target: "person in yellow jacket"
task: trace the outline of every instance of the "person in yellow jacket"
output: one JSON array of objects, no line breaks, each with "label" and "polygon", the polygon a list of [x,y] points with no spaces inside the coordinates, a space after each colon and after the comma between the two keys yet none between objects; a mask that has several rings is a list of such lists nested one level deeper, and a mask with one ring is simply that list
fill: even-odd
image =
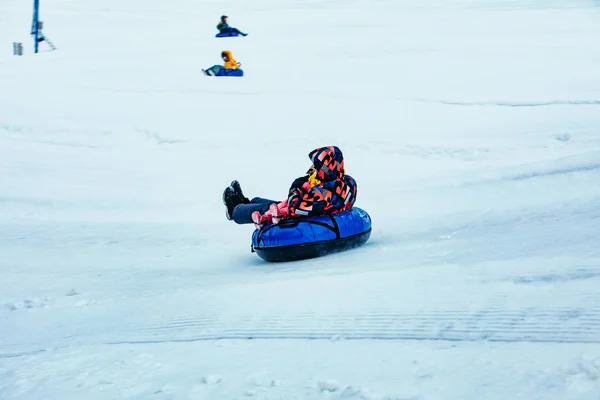
[{"label": "person in yellow jacket", "polygon": [[239,69],[242,63],[237,62],[234,58],[230,50],[222,51],[221,56],[224,62],[223,66],[219,65],[215,65],[205,70],[205,69],[201,70],[207,75],[212,76],[218,76],[220,72],[224,69],[225,71],[230,70],[234,70]]},{"label": "person in yellow jacket", "polygon": [[230,50],[226,50],[221,53],[221,56],[224,61],[224,68],[227,69],[237,69],[239,68],[241,64],[240,64],[233,58],[232,53]]}]

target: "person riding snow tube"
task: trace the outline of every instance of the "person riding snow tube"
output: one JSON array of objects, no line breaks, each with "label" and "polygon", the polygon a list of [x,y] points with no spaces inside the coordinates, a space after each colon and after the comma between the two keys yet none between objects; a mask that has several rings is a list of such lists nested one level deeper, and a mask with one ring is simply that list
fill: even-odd
[{"label": "person riding snow tube", "polygon": [[268,222],[276,223],[283,219],[290,218],[299,218],[329,214],[350,210],[355,202],[357,194],[357,182],[350,176],[345,173],[343,153],[337,146],[328,146],[315,149],[308,154],[313,164],[306,174],[294,180],[289,189],[287,200],[277,201],[256,197],[250,200],[243,195],[239,184],[236,180],[223,192],[223,200],[227,208],[227,218],[239,224],[255,223],[258,228]]},{"label": "person riding snow tube", "polygon": [[220,20],[216,27],[219,32],[220,33],[216,36],[219,37],[235,36],[239,35],[246,36],[249,34],[241,32],[239,29],[231,27],[230,27],[228,23],[227,24],[228,16],[224,15],[222,15]]},{"label": "person riding snow tube", "polygon": [[209,76],[243,76],[243,70],[240,69],[241,64],[234,59],[230,50],[222,51],[221,56],[224,61],[224,65],[214,65],[211,67],[203,70],[204,73]]},{"label": "person riding snow tube", "polygon": [[293,182],[289,190],[287,199],[280,202],[259,197],[249,199],[243,194],[239,181],[234,181],[224,190],[223,197],[227,218],[239,224],[254,223],[257,229],[254,234],[252,248],[262,258],[268,261],[287,261],[315,257],[359,246],[365,243],[369,238],[371,230],[370,216],[362,209],[352,210],[357,194],[357,185],[355,180],[345,173],[343,154],[337,146],[328,146],[316,149],[309,153],[309,157],[313,163],[305,175],[298,178]]}]

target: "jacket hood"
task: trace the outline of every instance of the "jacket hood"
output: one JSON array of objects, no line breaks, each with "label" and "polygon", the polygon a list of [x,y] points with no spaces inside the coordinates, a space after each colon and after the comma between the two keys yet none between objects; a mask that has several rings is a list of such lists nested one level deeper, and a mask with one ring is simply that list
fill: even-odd
[{"label": "jacket hood", "polygon": [[317,172],[317,178],[322,181],[330,181],[343,178],[345,173],[344,168],[344,161],[342,151],[336,146],[327,146],[325,147],[318,148],[309,153],[309,157],[313,163]]},{"label": "jacket hood", "polygon": [[222,52],[222,57],[226,55],[230,60],[233,59],[232,52],[230,50],[226,50]]}]

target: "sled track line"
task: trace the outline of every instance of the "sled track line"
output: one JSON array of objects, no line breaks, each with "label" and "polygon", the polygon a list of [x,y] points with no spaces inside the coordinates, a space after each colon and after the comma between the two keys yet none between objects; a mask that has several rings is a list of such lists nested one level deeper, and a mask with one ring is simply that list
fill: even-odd
[{"label": "sled track line", "polygon": [[132,330],[119,330],[119,336],[132,338],[122,342],[156,342],[234,339],[306,339],[319,340],[340,337],[347,339],[398,340],[434,340],[473,341],[480,340],[510,342],[539,342],[600,343],[600,310],[584,310],[573,308],[546,310],[482,310],[478,311],[456,310],[449,312],[426,312],[421,314],[409,312],[380,312],[324,314],[301,313],[293,314],[271,314],[264,310],[262,315],[221,314],[219,318],[208,320],[204,316],[175,318],[155,325],[138,326]]},{"label": "sled track line", "polygon": [[[468,342],[513,343],[544,343],[567,344],[600,344],[600,338],[577,339],[571,338],[550,338],[538,339],[529,337],[515,338],[487,337],[442,337],[406,335],[399,334],[389,335],[363,335],[359,334],[343,335],[318,334],[310,333],[282,334],[275,333],[265,334],[245,334],[241,333],[231,334],[170,339],[151,339],[115,340],[99,342],[86,342],[85,346],[94,345],[131,345],[206,342],[226,340],[255,340],[259,341],[280,340],[302,340],[335,342],[340,341],[411,341],[424,342],[428,341],[439,342],[451,342],[455,343]],[[56,346],[51,348],[9,353],[0,353],[0,359],[27,357],[43,353],[68,349],[80,344],[72,344],[68,345]]]},{"label": "sled track line", "polygon": [[[349,336],[337,335],[332,336],[324,335],[301,334],[295,335],[255,335],[249,336],[240,334],[236,335],[211,336],[183,339],[147,340],[110,341],[98,343],[102,345],[152,344],[175,343],[187,343],[208,341],[231,340],[324,340],[333,342],[338,341],[351,340],[355,341],[362,340],[393,341],[428,341],[451,342],[475,342],[479,341],[505,343],[556,343],[579,344],[595,344],[600,343],[600,339],[576,340],[546,339],[518,338],[514,339],[504,338],[462,338],[422,337],[397,335],[383,336],[376,336],[354,335]],[[44,350],[42,350],[31,353],[38,353]]]},{"label": "sled track line", "polygon": [[[511,318],[501,319],[481,318],[470,321],[459,320],[452,318],[443,318],[435,320],[407,320],[383,319],[345,320],[333,319],[326,322],[319,319],[302,321],[303,320],[293,320],[283,321],[274,319],[257,323],[251,319],[238,321],[238,323],[224,324],[219,328],[219,324],[209,325],[201,323],[171,324],[148,327],[142,327],[136,331],[152,333],[161,332],[165,333],[193,328],[200,329],[217,329],[227,327],[242,327],[246,326],[255,327],[256,331],[268,330],[278,328],[294,329],[313,326],[317,330],[323,326],[330,330],[347,330],[351,324],[351,329],[379,329],[386,328],[393,329],[405,326],[420,327],[426,327],[430,326],[442,328],[450,324],[454,327],[458,325],[467,328],[483,330],[495,329],[502,330],[507,328],[525,330],[540,328],[543,332],[551,329],[555,332],[565,330],[569,331],[573,329],[566,329],[571,322],[567,320],[563,321],[549,321],[542,324],[534,321],[516,320]],[[600,322],[597,318],[591,319],[585,319],[577,318],[576,326],[578,330],[600,330]]]},{"label": "sled track line", "polygon": [[484,106],[507,107],[536,107],[559,106],[595,106],[600,105],[600,100],[560,100],[538,101],[450,101],[444,100],[424,99],[415,98],[411,99],[404,99],[409,101],[425,103],[431,103],[454,106],[462,106],[467,107]]},{"label": "sled track line", "polygon": [[539,304],[532,304],[526,309],[508,309],[501,307],[478,309],[457,308],[441,311],[428,310],[421,313],[408,310],[363,309],[358,312],[336,312],[332,310],[317,312],[296,309],[278,310],[256,308],[256,311],[231,309],[214,306],[195,315],[187,313],[155,319],[153,323],[145,318],[130,320],[126,326],[119,322],[124,318],[113,318],[116,322],[96,327],[92,332],[87,328],[86,321],[72,325],[71,331],[55,338],[53,348],[43,349],[37,339],[27,344],[23,343],[1,346],[0,359],[30,356],[40,352],[57,350],[84,345],[120,345],[176,343],[228,340],[368,340],[397,341],[491,342],[516,343],[520,342],[543,343],[600,343],[600,308],[556,307],[545,309]]},{"label": "sled track line", "polygon": [[[518,298],[503,292],[494,292],[474,303],[445,293],[439,298],[431,298],[427,294],[417,293],[408,299],[390,290],[381,292],[380,288],[365,287],[363,293],[352,292],[351,298],[329,298],[326,293],[318,292],[300,302],[285,301],[289,295],[283,290],[262,291],[263,286],[246,288],[240,293],[237,288],[201,294],[192,307],[179,307],[173,303],[159,314],[152,314],[152,307],[136,300],[127,307],[120,303],[103,304],[105,317],[91,328],[88,313],[80,312],[66,322],[52,309],[45,310],[53,317],[40,321],[35,313],[8,314],[21,324],[30,323],[51,334],[52,350],[79,346],[98,345],[178,343],[225,340],[357,340],[482,342],[600,343],[600,295],[596,291],[595,282],[591,282],[574,294],[567,285],[557,298],[556,291],[531,295],[532,285]],[[44,351],[43,340],[33,335],[22,338],[12,338],[11,342],[0,347],[0,358],[26,356],[36,350]],[[241,304],[237,298],[245,298]]]}]

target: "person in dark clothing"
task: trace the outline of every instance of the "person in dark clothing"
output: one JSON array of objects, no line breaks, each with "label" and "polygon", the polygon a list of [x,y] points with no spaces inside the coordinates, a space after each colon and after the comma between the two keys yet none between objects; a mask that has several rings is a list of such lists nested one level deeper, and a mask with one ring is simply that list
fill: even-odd
[{"label": "person in dark clothing", "polygon": [[225,190],[223,194],[223,202],[226,207],[226,218],[240,224],[254,223],[258,227],[270,222],[277,223],[282,219],[307,217],[338,213],[352,209],[357,196],[357,183],[351,176],[346,174],[342,152],[337,146],[326,146],[314,150],[309,153],[309,157],[312,162],[311,168],[302,176],[296,179],[291,185],[286,199],[282,201],[276,201],[257,197],[250,200],[242,192],[239,182],[234,180]]},{"label": "person in dark clothing", "polygon": [[227,22],[229,16],[223,15],[221,18],[220,22],[218,23],[217,28],[221,34],[230,33],[236,33],[243,36],[247,36],[248,34],[242,32],[236,28],[230,27]]}]

